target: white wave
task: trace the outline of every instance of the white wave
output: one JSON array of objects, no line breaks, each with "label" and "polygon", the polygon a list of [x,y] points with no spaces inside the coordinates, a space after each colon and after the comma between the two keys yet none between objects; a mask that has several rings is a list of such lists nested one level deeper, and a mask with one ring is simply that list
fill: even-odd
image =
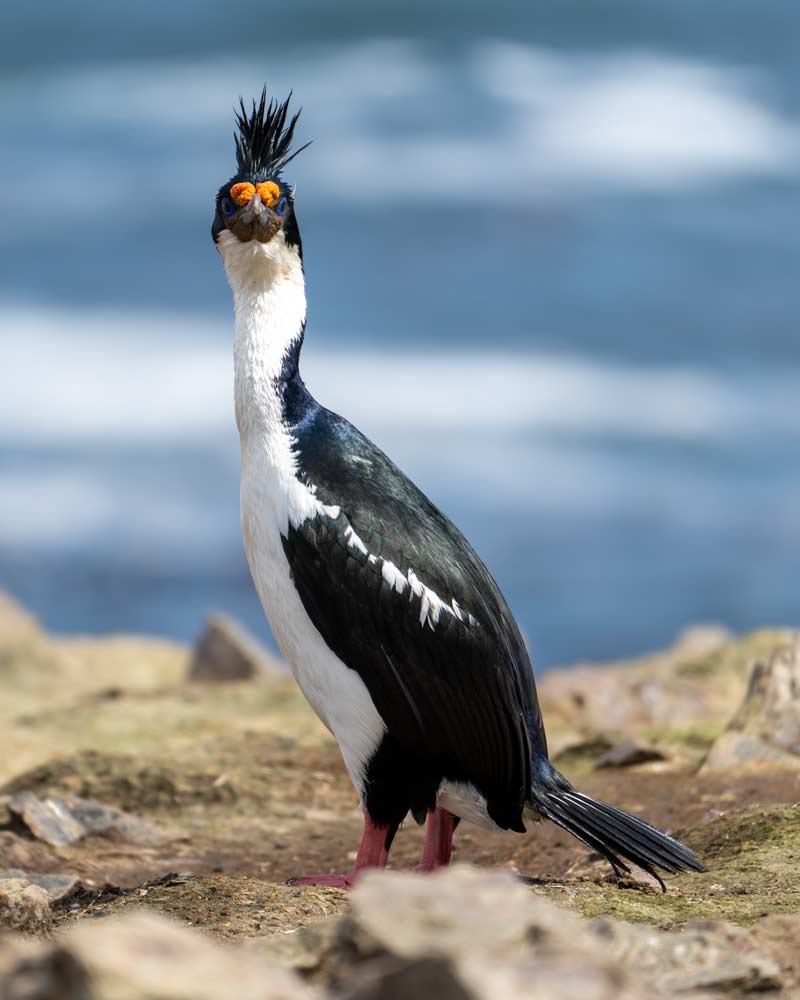
[{"label": "white wave", "polygon": [[114,512],[114,498],[93,476],[87,476],[76,470],[30,470],[0,471],[0,544],[20,546],[65,543],[69,546],[81,547],[112,521]]},{"label": "white wave", "polygon": [[[747,70],[656,53],[564,54],[511,43],[487,42],[475,46],[459,61],[446,65],[416,43],[379,39],[336,48],[316,47],[298,57],[270,60],[270,86],[279,94],[292,88],[305,109],[301,133],[315,138],[315,149],[297,161],[292,171],[306,200],[336,198],[338,204],[365,200],[445,198],[472,202],[491,174],[492,199],[517,203],[540,199],[543,195],[596,185],[658,190],[694,185],[717,179],[795,172],[800,161],[800,124],[771,105],[762,80]],[[66,121],[97,134],[89,156],[81,143],[62,151],[57,172],[24,156],[25,142],[10,151],[0,177],[13,185],[21,175],[32,190],[43,184],[64,211],[90,217],[99,201],[86,193],[113,187],[119,193],[118,212],[134,214],[144,198],[197,206],[230,171],[231,108],[238,95],[258,93],[265,69],[260,62],[233,59],[210,62],[131,63],[62,71],[0,87],[0,112],[18,129]],[[162,135],[145,162],[131,162],[107,144],[108,129]],[[468,115],[452,115],[470,103],[474,110]]]},{"label": "white wave", "polygon": [[[613,434],[638,439],[732,441],[742,434],[790,433],[796,422],[796,384],[788,374],[740,377],[728,373],[661,367],[617,366],[575,357],[541,354],[391,352],[352,348],[331,353],[315,345],[327,339],[311,332],[304,353],[304,374],[319,399],[371,433],[410,436],[420,447],[438,448],[439,437],[457,432],[521,432],[542,438],[570,432],[590,437]],[[177,315],[9,310],[0,313],[4,362],[0,383],[0,442],[204,442],[233,436],[231,328]]]},{"label": "white wave", "polygon": [[[303,373],[320,400],[347,416],[378,443],[447,511],[457,497],[486,512],[577,514],[581,516],[658,511],[668,523],[698,525],[734,515],[729,482],[698,462],[683,462],[678,476],[671,462],[650,461],[648,449],[619,448],[618,437],[657,446],[678,440],[720,451],[785,443],[787,455],[796,450],[796,380],[779,372],[738,378],[727,373],[610,365],[573,357],[475,352],[450,356],[421,350],[398,355],[354,349],[333,354],[317,348],[311,334]],[[159,559],[188,565],[238,551],[237,442],[233,416],[230,328],[176,316],[7,310],[0,312],[4,363],[0,376],[0,445],[14,460],[0,471],[0,546],[33,551],[43,547],[107,551],[128,561]],[[786,483],[770,501],[770,519],[795,523],[799,484]],[[165,451],[180,460],[174,469],[164,465]]]},{"label": "white wave", "polygon": [[148,549],[157,540],[157,558],[186,561],[218,558],[239,540],[236,470],[231,470],[230,503],[221,509],[215,496],[209,492],[186,490],[177,477],[167,479],[141,456],[125,477],[102,462],[57,460],[0,471],[0,546],[25,552],[44,548],[71,551],[106,551],[133,564],[138,558],[153,559]]}]

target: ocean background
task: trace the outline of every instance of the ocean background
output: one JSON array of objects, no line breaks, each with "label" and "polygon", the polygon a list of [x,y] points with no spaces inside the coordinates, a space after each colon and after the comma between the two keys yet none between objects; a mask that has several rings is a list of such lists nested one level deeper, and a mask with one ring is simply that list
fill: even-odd
[{"label": "ocean background", "polygon": [[231,298],[209,231],[214,193],[232,173],[232,107],[240,94],[289,92],[305,107],[298,135],[315,142],[291,167],[305,252],[310,307],[303,372],[316,398],[360,425],[462,527],[499,581],[529,641],[536,667],[627,656],[667,644],[690,622],[719,622],[735,630],[800,622],[800,11],[795,0],[547,2],[331,3],[44,2],[4,6],[0,16],[0,184],[5,196],[0,253],[0,584],[32,608],[48,628],[65,633],[138,632],[192,639],[209,609],[224,609],[270,642],[243,556],[238,519],[238,442],[232,413]]}]

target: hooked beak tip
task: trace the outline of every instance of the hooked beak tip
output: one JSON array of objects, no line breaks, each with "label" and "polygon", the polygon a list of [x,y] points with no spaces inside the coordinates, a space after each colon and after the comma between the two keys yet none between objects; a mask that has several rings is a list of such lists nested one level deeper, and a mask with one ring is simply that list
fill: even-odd
[{"label": "hooked beak tip", "polygon": [[259,195],[255,194],[246,205],[239,216],[239,220],[248,225],[263,213],[264,207]]}]

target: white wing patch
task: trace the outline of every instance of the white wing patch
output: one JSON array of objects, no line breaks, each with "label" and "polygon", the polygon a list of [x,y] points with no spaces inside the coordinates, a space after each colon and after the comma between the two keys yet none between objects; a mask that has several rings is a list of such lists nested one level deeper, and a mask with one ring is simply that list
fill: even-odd
[{"label": "white wing patch", "polygon": [[366,546],[354,530],[349,524],[345,531],[345,538],[347,539],[348,545],[355,548],[364,555],[367,555],[368,551]]},{"label": "white wing patch", "polygon": [[[382,576],[386,583],[399,594],[403,594],[406,588],[410,588],[409,601],[415,596],[420,599],[420,609],[419,622],[422,629],[427,624],[431,629],[435,628],[443,611],[471,626],[478,625],[477,620],[469,613],[465,613],[454,598],[450,604],[446,603],[437,593],[422,582],[411,567],[406,575],[391,561],[369,553],[367,547],[349,523],[345,531],[345,537],[349,546],[355,549],[363,555],[367,555],[370,563],[377,563],[380,559]],[[338,508],[328,508],[336,510],[338,515]]]}]

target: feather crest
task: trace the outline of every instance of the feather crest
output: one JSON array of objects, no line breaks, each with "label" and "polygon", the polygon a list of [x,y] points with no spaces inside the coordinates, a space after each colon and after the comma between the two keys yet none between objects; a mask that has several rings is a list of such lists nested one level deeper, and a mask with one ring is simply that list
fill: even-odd
[{"label": "feather crest", "polygon": [[237,165],[240,173],[255,176],[279,174],[310,142],[293,151],[291,147],[297,122],[302,108],[289,117],[289,105],[292,93],[283,102],[273,98],[268,103],[265,86],[257,104],[254,99],[249,113],[241,96],[236,116],[238,131],[235,140]]}]

